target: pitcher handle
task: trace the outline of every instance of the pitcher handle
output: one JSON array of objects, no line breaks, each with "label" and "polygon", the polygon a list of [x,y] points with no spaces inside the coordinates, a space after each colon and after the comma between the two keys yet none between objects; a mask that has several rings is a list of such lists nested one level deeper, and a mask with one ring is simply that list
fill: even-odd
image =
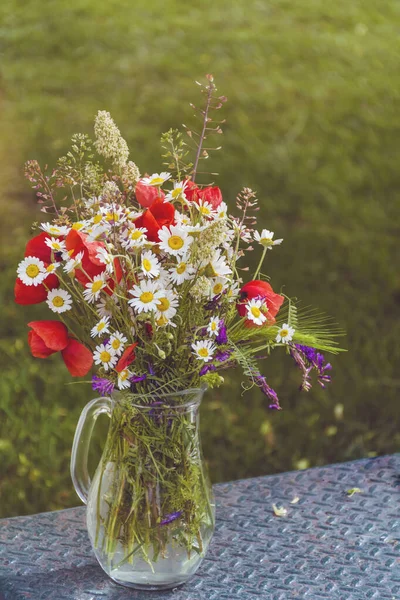
[{"label": "pitcher handle", "polygon": [[80,416],[75,433],[72,447],[70,468],[71,476],[74,487],[77,494],[84,503],[87,504],[88,493],[90,488],[91,480],[88,470],[88,455],[90,443],[94,426],[99,415],[105,413],[110,417],[112,412],[112,398],[100,397],[89,402],[83,410]]}]

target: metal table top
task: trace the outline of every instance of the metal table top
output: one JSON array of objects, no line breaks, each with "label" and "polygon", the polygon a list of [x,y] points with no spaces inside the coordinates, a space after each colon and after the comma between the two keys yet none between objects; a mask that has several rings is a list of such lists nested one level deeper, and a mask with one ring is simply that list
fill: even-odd
[{"label": "metal table top", "polygon": [[[85,527],[85,511],[83,507],[31,516],[0,520],[0,600],[159,600],[163,599],[184,600],[293,600],[358,600],[363,599],[400,600],[400,455],[395,455],[216,485],[217,511],[217,528],[209,552],[195,577],[184,586],[169,592],[143,592],[120,587],[104,575],[92,553]],[[287,508],[287,516],[275,516],[272,504]],[[362,490],[349,497],[348,491],[355,488]],[[297,503],[289,503],[295,498],[299,499]]]}]

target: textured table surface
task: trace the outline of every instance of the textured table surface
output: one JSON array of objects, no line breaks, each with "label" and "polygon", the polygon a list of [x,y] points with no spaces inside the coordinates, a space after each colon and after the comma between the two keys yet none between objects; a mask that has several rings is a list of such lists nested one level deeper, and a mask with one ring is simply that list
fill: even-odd
[{"label": "textured table surface", "polygon": [[[7,600],[159,600],[163,599],[184,600],[277,600],[306,599],[319,600],[400,599],[400,454],[307,470],[216,485],[217,509],[217,528],[209,552],[196,576],[185,586],[174,591],[159,593],[128,590],[110,581],[97,564],[92,552],[85,528],[85,508],[78,508],[26,517],[0,520],[0,600]],[[285,517],[275,517],[272,507],[273,502],[288,509]],[[349,497],[347,491],[352,488],[360,488],[362,492]],[[296,497],[300,499],[295,505],[289,502]]]}]

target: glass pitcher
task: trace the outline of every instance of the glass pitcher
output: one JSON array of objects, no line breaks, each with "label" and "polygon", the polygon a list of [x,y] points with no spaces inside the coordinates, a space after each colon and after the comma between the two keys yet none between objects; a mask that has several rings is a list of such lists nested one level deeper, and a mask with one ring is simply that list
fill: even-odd
[{"label": "glass pitcher", "polygon": [[[213,534],[215,519],[215,504],[212,490],[203,459],[199,431],[199,408],[204,389],[192,389],[175,394],[159,395],[146,405],[137,404],[128,396],[117,394],[111,398],[98,398],[88,403],[81,415],[76,429],[71,458],[71,474],[76,492],[87,506],[87,528],[94,552],[103,570],[116,582],[129,587],[152,590],[173,588],[184,583],[196,572],[204,557]],[[100,413],[107,413],[111,420],[103,454],[92,481],[88,473],[87,462],[90,439],[96,419]]]}]

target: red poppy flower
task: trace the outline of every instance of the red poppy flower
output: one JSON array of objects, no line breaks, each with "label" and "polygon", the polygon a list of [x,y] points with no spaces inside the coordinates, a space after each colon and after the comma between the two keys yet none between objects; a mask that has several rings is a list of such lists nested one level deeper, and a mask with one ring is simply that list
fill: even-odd
[{"label": "red poppy flower", "polygon": [[[48,291],[58,287],[59,283],[57,276],[51,272],[46,278],[43,283],[37,285],[27,286],[17,277],[14,289],[15,302],[21,305],[30,305],[40,303],[47,299]],[[31,256],[43,261],[46,267],[51,263],[51,249],[45,244],[45,240],[51,238],[47,233],[43,232],[30,240],[26,245],[24,256],[26,257]]]},{"label": "red poppy flower", "polygon": [[194,183],[190,180],[187,184],[185,188],[185,196],[189,201],[199,203],[199,200],[202,200],[210,204],[215,211],[219,207],[223,200],[221,191],[219,187],[215,186],[211,186],[200,188]]},{"label": "red poppy flower", "polygon": [[127,368],[135,359],[136,358],[135,349],[138,344],[139,343],[135,343],[128,346],[123,353],[116,366],[115,369],[118,372],[120,372]]},{"label": "red poppy flower", "polygon": [[93,362],[93,356],[91,351],[82,344],[73,338],[69,338],[68,344],[61,352],[64,362],[72,376],[77,377],[85,376],[91,369]]},{"label": "red poppy flower", "polygon": [[136,199],[141,206],[147,208],[151,207],[157,198],[159,198],[163,201],[165,197],[164,192],[158,188],[150,185],[145,185],[140,181],[136,184],[135,191]]},{"label": "red poppy flower", "polygon": [[136,227],[144,227],[147,231],[146,235],[149,240],[155,242],[159,242],[158,231],[164,226],[168,226],[174,223],[175,208],[170,202],[164,202],[158,197],[154,202],[134,223]]},{"label": "red poppy flower", "polygon": [[39,358],[46,358],[52,354],[61,351],[62,356],[67,367],[72,376],[85,376],[93,365],[93,359],[91,351],[78,341],[68,336],[68,331],[66,326],[62,323],[58,321],[35,321],[27,324],[33,329],[28,333],[28,342],[33,356]]},{"label": "red poppy flower", "polygon": [[244,285],[241,289],[240,294],[240,299],[237,305],[237,309],[240,316],[245,317],[247,312],[246,309],[246,305],[247,301],[256,298],[264,299],[267,310],[265,314],[270,323],[275,321],[275,318],[284,300],[283,296],[274,292],[270,284],[267,282],[259,280],[253,280]]},{"label": "red poppy flower", "polygon": [[46,278],[43,283],[36,286],[26,286],[18,277],[14,288],[15,302],[21,305],[30,305],[40,303],[46,300],[47,298],[48,291],[53,289],[59,287],[59,281],[55,274],[49,274]]},{"label": "red poppy flower", "polygon": [[62,323],[58,321],[47,321],[34,321],[27,324],[33,330],[28,333],[28,342],[31,349],[32,355],[38,358],[45,358],[54,353],[65,349],[69,340],[67,327]]}]

